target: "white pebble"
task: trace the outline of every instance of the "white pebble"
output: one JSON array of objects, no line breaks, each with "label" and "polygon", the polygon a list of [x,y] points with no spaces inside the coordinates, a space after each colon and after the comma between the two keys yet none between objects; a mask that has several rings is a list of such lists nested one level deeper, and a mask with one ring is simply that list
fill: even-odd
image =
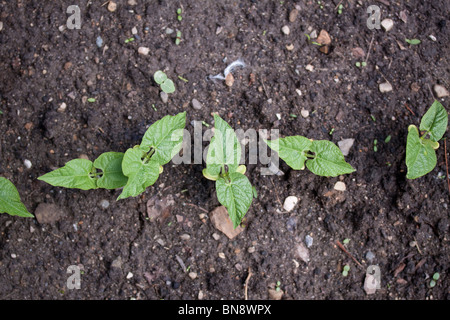
[{"label": "white pebble", "polygon": [[354,143],[355,139],[350,138],[348,139],[344,139],[338,142],[338,146],[340,149],[343,155],[346,156],[349,154],[350,149]]},{"label": "white pebble", "polygon": [[225,254],[222,252],[221,252],[218,254],[221,259],[225,259]]},{"label": "white pebble", "polygon": [[305,109],[302,109],[301,112],[302,117],[305,118],[309,117],[309,111]]},{"label": "white pebble", "polygon": [[139,47],[138,49],[138,53],[144,55],[148,55],[150,51],[151,50],[147,47]]},{"label": "white pebble", "polygon": [[188,274],[191,279],[196,279],[197,277],[197,273],[195,272],[191,272]]},{"label": "white pebble", "polygon": [[429,38],[433,41],[437,41],[436,37],[433,35],[429,35]]},{"label": "white pebble", "polygon": [[65,102],[63,102],[57,110],[59,112],[64,112],[66,110],[67,106]]},{"label": "white pebble", "polygon": [[289,26],[285,25],[286,26],[283,26],[281,30],[282,30],[282,31],[285,35],[289,35],[290,34],[290,30]]},{"label": "white pebble", "polygon": [[13,259],[17,258],[17,255],[13,253],[12,255],[11,253],[11,258],[13,258]]},{"label": "white pebble", "polygon": [[284,202],[283,209],[287,211],[288,212],[292,211],[298,202],[298,198],[295,196],[290,196],[286,198]]},{"label": "white pebble", "polygon": [[346,186],[344,182],[339,181],[337,182],[336,183],[334,187],[335,190],[340,191],[344,191],[346,190]]},{"label": "white pebble", "polygon": [[379,91],[383,93],[389,92],[393,90],[392,85],[390,83],[386,82],[387,83],[381,83],[379,86]]},{"label": "white pebble", "polygon": [[435,94],[436,92],[437,97],[440,98],[444,97],[449,96],[449,93],[446,88],[440,85],[436,85],[433,87]]},{"label": "white pebble", "polygon": [[135,35],[139,32],[138,31],[136,27],[133,27],[132,30],[132,34]]},{"label": "white pebble", "polygon": [[296,89],[297,94],[300,96],[302,96],[302,91],[300,89]]},{"label": "white pebble", "polygon": [[128,279],[130,279],[134,276],[133,273],[129,272],[126,277]]},{"label": "white pebble", "polygon": [[384,19],[381,23],[381,25],[386,32],[390,31],[393,28],[394,24],[393,20],[391,19]]},{"label": "white pebble", "polygon": [[30,160],[26,159],[25,161],[24,159],[24,164],[27,169],[30,169],[32,166],[32,164]]},{"label": "white pebble", "polygon": [[314,66],[310,64],[308,64],[305,68],[306,70],[312,72],[314,70]]}]

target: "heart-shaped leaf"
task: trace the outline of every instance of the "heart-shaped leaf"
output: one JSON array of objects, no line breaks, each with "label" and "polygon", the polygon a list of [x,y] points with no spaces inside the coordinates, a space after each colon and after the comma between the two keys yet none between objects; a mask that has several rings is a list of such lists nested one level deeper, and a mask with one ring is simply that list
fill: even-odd
[{"label": "heart-shaped leaf", "polygon": [[448,114],[444,107],[439,101],[435,100],[433,104],[421,119],[420,128],[421,131],[426,131],[429,135],[431,140],[436,142],[440,140],[446,132],[448,123]]},{"label": "heart-shaped leaf", "polygon": [[114,189],[123,187],[126,185],[128,178],[123,174],[122,169],[122,161],[125,153],[113,152],[107,152],[100,155],[94,162],[94,167],[98,169],[102,170],[102,174],[97,183],[98,188],[110,189]]},{"label": "heart-shaped leaf", "polygon": [[315,157],[312,159],[308,159],[306,163],[307,168],[315,174],[320,176],[333,177],[344,174],[348,174],[354,172],[355,170],[351,165],[346,162],[344,156],[340,150],[335,144],[330,141],[324,140],[314,140],[311,145],[311,151],[315,153]]},{"label": "heart-shaped leaf", "polygon": [[427,139],[423,139],[419,137],[419,132],[416,126],[410,125],[408,129],[408,133],[406,151],[407,179],[415,179],[424,175],[432,171],[437,163],[436,153],[435,150],[440,146],[437,142]]},{"label": "heart-shaped leaf", "polygon": [[75,159],[66,163],[64,167],[57,169],[42,176],[37,179],[41,180],[54,186],[69,188],[73,188],[85,190],[96,189],[97,187],[97,180],[93,172],[94,167],[92,162],[86,159]]},{"label": "heart-shaped leaf", "polygon": [[307,159],[306,153],[310,150],[312,144],[311,140],[305,137],[299,136],[291,136],[287,137],[273,140],[265,141],[271,149],[277,152],[280,158],[284,160],[289,166],[295,170],[303,170],[305,167],[305,162]]},{"label": "heart-shaped leaf", "polygon": [[171,93],[175,92],[175,86],[172,80],[171,79],[167,79],[162,83],[160,84],[161,88],[164,92],[168,94]]},{"label": "heart-shaped leaf", "polygon": [[157,84],[161,85],[167,79],[168,79],[166,74],[162,71],[159,70],[154,73],[154,79]]},{"label": "heart-shaped leaf", "polygon": [[227,176],[219,178],[216,182],[216,191],[219,202],[226,207],[234,227],[235,228],[239,225],[250,207],[253,199],[253,192],[251,183],[245,175],[237,172],[231,172]]},{"label": "heart-shaped leaf", "polygon": [[0,177],[0,213],[7,213],[12,216],[29,217],[35,217],[30,213],[29,213],[26,207],[21,201],[20,196],[16,188],[13,183],[6,179],[7,178]]}]

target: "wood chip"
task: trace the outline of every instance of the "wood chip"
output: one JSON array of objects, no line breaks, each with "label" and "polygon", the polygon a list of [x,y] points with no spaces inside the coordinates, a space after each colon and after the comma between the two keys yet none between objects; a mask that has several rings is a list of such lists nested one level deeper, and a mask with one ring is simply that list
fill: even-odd
[{"label": "wood chip", "polygon": [[317,39],[316,38],[316,42],[322,45],[327,45],[331,44],[331,40],[330,36],[326,30],[321,30]]}]

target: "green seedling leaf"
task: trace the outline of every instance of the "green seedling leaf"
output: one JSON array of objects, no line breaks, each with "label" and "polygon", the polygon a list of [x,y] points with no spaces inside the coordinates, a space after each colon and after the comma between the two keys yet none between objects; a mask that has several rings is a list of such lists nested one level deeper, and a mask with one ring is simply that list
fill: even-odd
[{"label": "green seedling leaf", "polygon": [[73,188],[85,190],[97,189],[97,181],[94,167],[92,162],[88,160],[84,159],[75,159],[66,163],[64,167],[57,169],[42,176],[37,179],[43,181],[54,186],[69,188]]},{"label": "green seedling leaf", "polygon": [[422,42],[418,39],[405,39],[406,42],[411,45],[416,45],[421,43]]},{"label": "green seedling leaf", "polygon": [[423,139],[419,137],[419,132],[416,126],[410,125],[408,129],[406,152],[407,177],[409,179],[415,179],[424,175],[428,173],[433,170],[437,163],[437,160],[435,150],[439,147],[439,143],[433,141],[428,139]]},{"label": "green seedling leaf", "polygon": [[271,149],[277,152],[280,158],[284,160],[289,166],[295,170],[303,170],[305,167],[305,162],[307,159],[306,153],[310,150],[312,143],[310,139],[300,136],[291,136],[289,137],[283,138],[267,141],[265,141]]},{"label": "green seedling leaf", "polygon": [[153,185],[158,179],[160,172],[160,166],[158,162],[152,159],[147,159],[147,153],[138,147],[127,150],[123,158],[122,165],[123,174],[129,178],[122,192],[117,199],[118,200],[137,196],[145,191],[147,187]]},{"label": "green seedling leaf", "polygon": [[35,217],[30,213],[29,213],[26,207],[21,201],[19,193],[13,183],[6,179],[7,178],[0,177],[0,213],[6,213],[12,216],[29,217]]},{"label": "green seedling leaf", "polygon": [[[207,169],[210,175],[215,176],[222,174],[226,171],[231,173],[236,171],[239,165],[241,154],[241,146],[233,129],[220,116],[216,115],[214,117],[215,125],[214,123],[215,130],[214,135],[209,146],[207,157]],[[228,170],[224,167],[226,166]]]},{"label": "green seedling leaf", "polygon": [[152,148],[154,152],[152,159],[160,165],[163,165],[167,163],[180,151],[183,140],[183,129],[185,128],[186,120],[186,111],[173,116],[168,115],[157,121],[148,128],[141,142],[140,149],[145,152],[149,152]]},{"label": "green seedling leaf", "polygon": [[355,170],[351,165],[346,162],[344,156],[340,150],[335,144],[330,141],[324,140],[316,140],[312,142],[310,150],[315,153],[315,157],[313,159],[309,159],[306,163],[307,168],[315,174],[320,176],[335,177],[342,174],[348,174],[354,172]]},{"label": "green seedling leaf", "polygon": [[123,174],[122,169],[122,161],[125,153],[113,152],[107,152],[100,155],[94,162],[94,167],[98,169],[102,170],[102,174],[97,183],[98,188],[110,189],[114,189],[124,187],[127,183],[128,178]]},{"label": "green seedling leaf", "polygon": [[161,84],[160,85],[162,90],[167,93],[171,93],[175,92],[175,86],[172,80],[171,79],[167,79]]},{"label": "green seedling leaf", "polygon": [[431,140],[437,142],[442,138],[446,131],[448,123],[448,114],[444,107],[439,101],[435,100],[433,104],[421,119],[420,128],[421,131],[426,131],[429,135]]},{"label": "green seedling leaf", "polygon": [[228,174],[228,176],[219,178],[216,182],[216,189],[219,202],[227,208],[230,218],[233,223],[234,228],[238,227],[249,208],[253,199],[253,192],[251,183],[245,175],[237,172],[232,172]]},{"label": "green seedling leaf", "polygon": [[164,81],[168,79],[166,74],[162,71],[159,70],[154,73],[154,79],[157,84],[161,85]]}]

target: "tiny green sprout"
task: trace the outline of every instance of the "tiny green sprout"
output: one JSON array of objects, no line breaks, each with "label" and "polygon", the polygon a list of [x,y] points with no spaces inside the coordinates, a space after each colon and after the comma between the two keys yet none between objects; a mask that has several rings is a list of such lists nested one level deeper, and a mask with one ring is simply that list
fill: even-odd
[{"label": "tiny green sprout", "polygon": [[348,275],[349,269],[350,271],[350,267],[349,265],[345,265],[343,268],[342,275],[345,277],[349,276]]},{"label": "tiny green sprout", "polygon": [[178,45],[180,44],[182,35],[181,31],[177,30],[176,35],[175,44]]},{"label": "tiny green sprout", "polygon": [[355,63],[356,67],[360,68],[361,66],[361,62],[357,62]]},{"label": "tiny green sprout", "polygon": [[391,135],[389,135],[385,138],[384,142],[386,143],[389,143],[391,140]]},{"label": "tiny green sprout", "polygon": [[178,75],[178,78],[183,81],[187,83],[190,82],[185,78],[183,77]]},{"label": "tiny green sprout", "polygon": [[387,160],[386,164],[389,168],[392,164],[388,161]]},{"label": "tiny green sprout", "polygon": [[156,109],[155,104],[153,104],[151,105],[154,111],[157,111],[157,107]]},{"label": "tiny green sprout", "polygon": [[343,240],[343,244],[347,244],[351,241],[349,240],[351,239],[347,238]]},{"label": "tiny green sprout", "polygon": [[170,222],[166,225],[168,225],[169,228],[171,226],[173,222]]},{"label": "tiny green sprout", "polygon": [[0,115],[3,115],[3,113],[0,109]]},{"label": "tiny green sprout", "polygon": [[127,43],[131,42],[135,40],[133,37],[131,37],[127,39],[123,42]]},{"label": "tiny green sprout", "polygon": [[186,272],[189,272],[191,268],[190,264],[186,269]]},{"label": "tiny green sprout", "polygon": [[180,8],[177,9],[177,13],[179,16],[182,12],[182,9]]},{"label": "tiny green sprout", "polygon": [[334,133],[335,129],[336,128],[332,128],[329,133],[329,135],[332,135]]},{"label": "tiny green sprout", "polygon": [[430,282],[430,288],[432,288],[436,286],[437,282],[440,277],[440,274],[438,273],[434,273],[431,281]]},{"label": "tiny green sprout", "polygon": [[264,37],[266,35],[267,31],[268,30],[264,30],[262,34]]},{"label": "tiny green sprout", "polygon": [[374,152],[377,152],[378,151],[378,147],[377,146],[378,142],[377,139],[374,139],[373,144],[373,148]]},{"label": "tiny green sprout", "polygon": [[160,85],[161,89],[166,93],[171,93],[175,92],[175,87],[173,81],[167,77],[167,76],[163,71],[159,70],[154,73],[154,79],[156,83]]},{"label": "tiny green sprout", "polygon": [[87,101],[91,103],[96,102],[96,99],[94,98],[88,98]]},{"label": "tiny green sprout", "polygon": [[311,39],[310,35],[305,33],[305,35],[307,38],[308,42],[312,41],[311,40]]},{"label": "tiny green sprout", "polygon": [[371,119],[375,122],[376,122],[376,119],[374,115],[370,115]]},{"label": "tiny green sprout", "polygon": [[290,114],[290,117],[293,118],[297,118],[298,116],[294,114]]},{"label": "tiny green sprout", "polygon": [[343,9],[344,8],[342,4],[339,4],[338,8],[338,12],[339,16],[341,13],[342,15]]},{"label": "tiny green sprout", "polygon": [[256,199],[258,198],[258,193],[255,186],[252,186],[253,197]]},{"label": "tiny green sprout", "polygon": [[405,40],[408,44],[413,45],[417,45],[421,43],[422,42],[418,39],[406,39],[405,37]]},{"label": "tiny green sprout", "polygon": [[362,67],[366,67],[367,64],[364,60],[361,64]]},{"label": "tiny green sprout", "polygon": [[211,126],[210,125],[204,121],[202,121],[202,124],[207,127]]},{"label": "tiny green sprout", "polygon": [[279,281],[277,281],[276,286],[276,291],[280,291],[281,282]]},{"label": "tiny green sprout", "polygon": [[362,67],[366,67],[367,63],[365,61],[359,62],[359,61],[355,63],[355,66],[359,68]]}]

